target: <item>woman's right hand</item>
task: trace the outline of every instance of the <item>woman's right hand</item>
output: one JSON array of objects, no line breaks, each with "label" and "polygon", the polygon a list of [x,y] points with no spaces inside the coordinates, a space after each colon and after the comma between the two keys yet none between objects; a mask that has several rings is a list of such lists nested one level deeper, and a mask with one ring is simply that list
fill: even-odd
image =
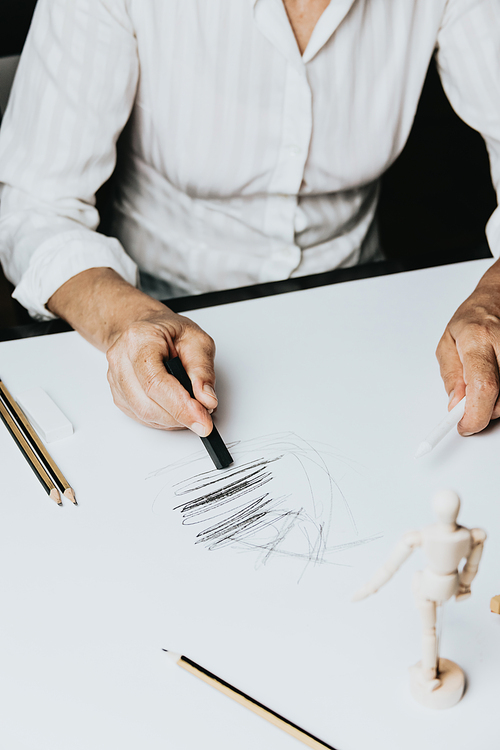
[{"label": "woman's right hand", "polygon": [[[109,365],[108,378],[115,404],[126,414],[137,421],[154,428],[169,430],[187,427],[200,436],[207,436],[212,430],[211,412],[216,408],[214,361],[215,345],[212,339],[190,319],[174,313],[163,305],[164,310],[158,310],[145,316],[140,320],[126,325],[106,352]],[[191,397],[178,380],[167,372],[163,360],[179,356],[191,381],[195,399]]]},{"label": "woman's right hand", "polygon": [[[187,427],[200,436],[208,436],[213,426],[210,414],[216,407],[214,362],[215,342],[196,324],[184,316],[175,313],[160,302],[149,297],[126,282],[110,268],[94,268],[83,272],[70,279],[56,291],[47,304],[48,309],[69,322],[81,335],[106,353],[109,365],[108,379],[115,404],[126,414],[138,422],[157,429],[170,430]],[[195,400],[165,368],[164,360],[179,356],[192,383]]]}]

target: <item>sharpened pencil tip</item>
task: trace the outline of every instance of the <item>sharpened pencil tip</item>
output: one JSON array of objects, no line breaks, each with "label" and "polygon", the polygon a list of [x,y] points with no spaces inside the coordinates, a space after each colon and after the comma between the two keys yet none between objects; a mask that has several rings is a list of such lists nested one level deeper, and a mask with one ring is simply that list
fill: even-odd
[{"label": "sharpened pencil tip", "polygon": [[170,651],[166,649],[163,649],[163,650],[173,662],[177,663],[181,657],[181,655],[177,653]]},{"label": "sharpened pencil tip", "polygon": [[74,492],[72,488],[68,488],[63,492],[64,496],[71,500],[71,502],[75,505],[77,505],[77,503]]},{"label": "sharpened pencil tip", "polygon": [[49,496],[60,506],[62,506],[62,500],[58,491],[55,487],[50,491]]}]

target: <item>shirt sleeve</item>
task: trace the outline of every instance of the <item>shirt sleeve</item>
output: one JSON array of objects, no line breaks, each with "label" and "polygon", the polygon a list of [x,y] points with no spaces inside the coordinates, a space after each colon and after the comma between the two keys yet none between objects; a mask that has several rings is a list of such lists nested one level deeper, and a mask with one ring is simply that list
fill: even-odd
[{"label": "shirt sleeve", "polygon": [[[481,133],[485,141],[489,156],[492,179],[497,195],[500,200],[500,3],[496,0],[448,0],[441,28],[438,35],[437,62],[444,90],[452,106],[459,116],[470,126]],[[491,252],[495,258],[500,258],[500,208],[496,207],[487,224],[486,233]]]},{"label": "shirt sleeve", "polygon": [[130,114],[135,96],[139,69],[136,41],[124,0],[39,0],[18,69],[0,134],[0,258],[6,274],[16,286],[13,296],[36,318],[47,319],[54,317],[45,307],[47,300],[65,281],[84,270],[94,267],[111,267],[133,285],[137,280],[137,267],[117,240],[97,233],[99,217],[95,204],[95,193],[111,174],[116,163],[116,141]]}]

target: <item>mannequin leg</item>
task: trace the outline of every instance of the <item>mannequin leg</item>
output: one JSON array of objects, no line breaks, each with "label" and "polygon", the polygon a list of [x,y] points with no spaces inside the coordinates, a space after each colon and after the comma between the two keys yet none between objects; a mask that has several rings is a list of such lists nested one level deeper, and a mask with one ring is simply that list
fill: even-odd
[{"label": "mannequin leg", "polygon": [[422,644],[423,656],[422,660],[410,668],[410,688],[413,698],[426,707],[436,709],[449,708],[458,703],[463,694],[465,686],[465,675],[458,665],[447,659],[439,658],[436,628],[437,602],[426,597],[423,585],[423,574],[419,571],[414,577],[412,586],[416,604],[420,614],[422,625]]},{"label": "mannequin leg", "polygon": [[421,664],[422,680],[428,684],[429,690],[435,690],[441,683],[438,677],[438,660],[436,626],[436,602],[423,597],[420,584],[421,580],[421,572],[415,574],[413,585],[413,591],[415,598],[416,605],[420,614],[422,625],[422,650],[423,656]]}]

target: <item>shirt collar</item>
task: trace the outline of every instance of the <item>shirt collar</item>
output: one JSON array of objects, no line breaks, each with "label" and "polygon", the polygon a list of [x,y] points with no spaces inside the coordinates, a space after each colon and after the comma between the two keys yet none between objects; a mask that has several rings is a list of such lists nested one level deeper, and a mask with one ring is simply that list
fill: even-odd
[{"label": "shirt collar", "polygon": [[309,62],[327,42],[340,25],[356,1],[357,0],[330,0],[330,3],[324,11],[317,23],[313,31],[306,49],[302,57],[304,63]]},{"label": "shirt collar", "polygon": [[253,9],[255,21],[263,34],[287,59],[293,65],[303,68],[303,65],[311,60],[327,42],[336,30],[357,0],[331,0],[329,4],[318,21],[302,57],[301,56],[282,0],[248,0]]}]

